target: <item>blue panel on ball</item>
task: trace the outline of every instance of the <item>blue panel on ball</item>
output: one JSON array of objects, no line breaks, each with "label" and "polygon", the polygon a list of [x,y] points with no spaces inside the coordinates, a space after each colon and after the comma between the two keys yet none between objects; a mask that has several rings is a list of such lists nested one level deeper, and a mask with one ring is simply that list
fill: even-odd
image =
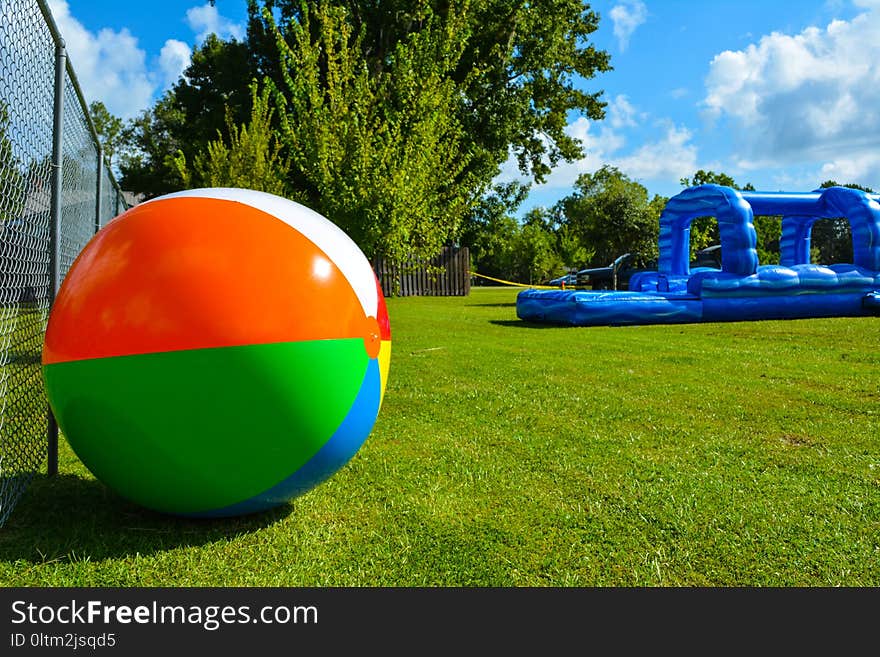
[{"label": "blue panel on ball", "polygon": [[347,463],[358,451],[372,430],[378,415],[381,395],[381,381],[378,359],[370,359],[368,364],[363,382],[348,414],[336,431],[317,453],[293,474],[269,489],[244,501],[218,509],[186,515],[190,517],[215,518],[249,514],[266,510],[280,505],[295,497],[304,493],[326,480]]}]

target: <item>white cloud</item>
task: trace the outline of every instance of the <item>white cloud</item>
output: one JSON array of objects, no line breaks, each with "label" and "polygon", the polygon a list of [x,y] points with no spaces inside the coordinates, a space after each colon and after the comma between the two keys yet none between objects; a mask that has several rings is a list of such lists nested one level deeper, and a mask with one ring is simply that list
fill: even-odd
[{"label": "white cloud", "polygon": [[638,113],[636,109],[630,102],[626,95],[618,95],[609,102],[607,115],[610,123],[613,128],[633,127],[637,125],[637,117]]},{"label": "white cloud", "polygon": [[174,84],[180,77],[185,69],[190,65],[191,59],[191,50],[189,46],[182,42],[174,39],[168,39],[161,50],[159,58],[159,67],[162,77],[163,86],[167,88]]},{"label": "white cloud", "polygon": [[794,35],[773,32],[742,50],[721,52],[711,61],[703,104],[708,118],[725,121],[735,132],[743,160],[753,160],[765,166],[786,166],[813,163],[817,174],[844,182],[877,181],[880,170],[880,156],[874,155],[880,146],[880,0],[857,0],[853,3],[868,10],[849,21],[834,20],[823,29],[811,26]]},{"label": "white cloud", "polygon": [[78,79],[87,103],[102,101],[110,112],[125,119],[130,118],[149,105],[154,91],[154,85],[147,70],[145,52],[138,47],[137,39],[126,29],[118,31],[103,29],[96,34],[89,31],[71,15],[67,0],[49,0],[50,10],[64,40],[69,59]]},{"label": "white cloud", "polygon": [[625,51],[628,47],[629,39],[637,28],[646,21],[648,13],[645,3],[640,0],[624,0],[619,4],[615,5],[609,12],[610,17],[613,23],[613,32],[618,41],[618,45],[621,51]]},{"label": "white cloud", "polygon": [[812,180],[834,180],[843,184],[854,182],[877,187],[877,182],[880,178],[880,154],[864,150],[849,157],[831,159],[822,164],[817,175]]},{"label": "white cloud", "polygon": [[604,124],[592,122],[582,116],[567,127],[566,132],[571,136],[580,140],[585,152],[585,156],[579,160],[572,162],[562,162],[554,168],[544,184],[535,187],[546,189],[565,189],[572,188],[579,175],[596,171],[608,162],[609,157],[625,145],[625,140],[618,131]]},{"label": "white cloud", "polygon": [[[624,140],[617,132],[604,126],[600,127],[598,135],[593,133],[593,127],[598,125],[582,117],[567,126],[566,131],[569,135],[579,139],[586,153],[584,158],[573,162],[562,161],[554,167],[544,183],[540,185],[533,185],[533,190],[563,190],[571,188],[579,175],[596,171],[606,162],[605,155],[618,149],[623,146]],[[519,170],[516,158],[512,154],[504,164],[493,182],[497,183],[514,180],[527,181]]]},{"label": "white cloud", "polygon": [[[75,71],[87,103],[98,100],[104,103],[111,113],[124,119],[132,118],[152,105],[157,95],[175,83],[191,61],[191,48],[177,39],[167,39],[157,57],[148,58],[147,53],[139,45],[137,37],[127,28],[116,31],[104,28],[96,33],[88,30],[71,13],[68,0],[49,0],[50,10],[64,40],[70,61]],[[215,33],[222,38],[243,38],[244,28],[220,15],[215,7],[207,5],[192,8],[186,12],[187,23],[197,35],[196,42],[202,41],[209,33]]]},{"label": "white cloud", "polygon": [[[580,174],[594,172],[605,165],[614,166],[630,177],[641,182],[656,181],[677,184],[680,178],[692,175],[698,168],[698,148],[692,141],[692,132],[666,119],[655,121],[656,138],[642,142],[633,150],[627,148],[626,132],[650,121],[648,115],[632,105],[626,96],[620,95],[609,101],[608,122],[596,123],[582,117],[569,124],[566,130],[569,135],[581,140],[586,156],[574,162],[562,162],[554,168],[543,184],[533,186],[533,191],[570,190]],[[515,160],[510,158],[495,181],[505,181],[523,178],[517,169]]]},{"label": "white cloud", "polygon": [[196,39],[199,43],[213,33],[222,39],[233,38],[239,40],[243,38],[245,31],[242,25],[235,23],[220,15],[216,7],[206,3],[205,5],[191,8],[186,13],[187,24],[197,34]]},{"label": "white cloud", "polygon": [[699,168],[697,164],[697,147],[691,142],[692,134],[687,128],[677,126],[669,120],[657,122],[661,132],[659,139],[644,144],[630,154],[613,159],[614,165],[635,179],[644,180],[678,179],[690,175]]}]

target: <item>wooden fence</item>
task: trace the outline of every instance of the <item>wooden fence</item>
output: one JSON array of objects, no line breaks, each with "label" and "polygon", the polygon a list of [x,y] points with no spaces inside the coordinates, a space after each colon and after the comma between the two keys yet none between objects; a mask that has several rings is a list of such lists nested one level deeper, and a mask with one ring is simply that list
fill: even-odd
[{"label": "wooden fence", "polygon": [[408,263],[400,267],[393,267],[383,260],[377,258],[373,265],[385,296],[468,296],[470,291],[470,268],[469,251],[467,247],[444,247],[440,254],[428,261]]}]

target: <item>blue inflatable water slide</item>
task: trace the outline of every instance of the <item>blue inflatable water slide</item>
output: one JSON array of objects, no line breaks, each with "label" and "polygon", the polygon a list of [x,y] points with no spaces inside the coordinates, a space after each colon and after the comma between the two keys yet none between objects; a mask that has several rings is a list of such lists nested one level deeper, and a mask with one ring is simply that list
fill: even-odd
[{"label": "blue inflatable water slide", "polygon": [[[660,217],[658,270],[633,274],[627,291],[602,291],[527,289],[517,295],[516,314],[522,320],[578,326],[708,322],[848,316],[880,315],[880,196],[844,187],[833,187],[812,192],[746,192],[719,185],[698,185],[684,190],[669,200]],[[810,263],[811,228],[818,219],[845,218],[850,224],[853,246],[853,262],[824,265]],[[722,255],[721,268],[689,268],[690,226],[695,217],[714,216],[718,223]],[[753,221],[754,216],[781,216],[780,265],[759,265],[756,247],[757,237]]]}]

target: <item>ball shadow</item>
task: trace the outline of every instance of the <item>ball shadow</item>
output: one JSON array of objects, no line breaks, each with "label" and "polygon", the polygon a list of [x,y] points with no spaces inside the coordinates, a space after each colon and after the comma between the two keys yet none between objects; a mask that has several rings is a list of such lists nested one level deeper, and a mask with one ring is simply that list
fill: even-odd
[{"label": "ball shadow", "polygon": [[43,563],[55,560],[97,560],[155,553],[181,547],[198,546],[251,533],[275,524],[294,512],[293,502],[259,513],[231,518],[213,519],[193,519],[158,513],[131,503],[98,481],[67,474],[60,474],[55,476],[35,475],[0,531],[0,560]]}]

